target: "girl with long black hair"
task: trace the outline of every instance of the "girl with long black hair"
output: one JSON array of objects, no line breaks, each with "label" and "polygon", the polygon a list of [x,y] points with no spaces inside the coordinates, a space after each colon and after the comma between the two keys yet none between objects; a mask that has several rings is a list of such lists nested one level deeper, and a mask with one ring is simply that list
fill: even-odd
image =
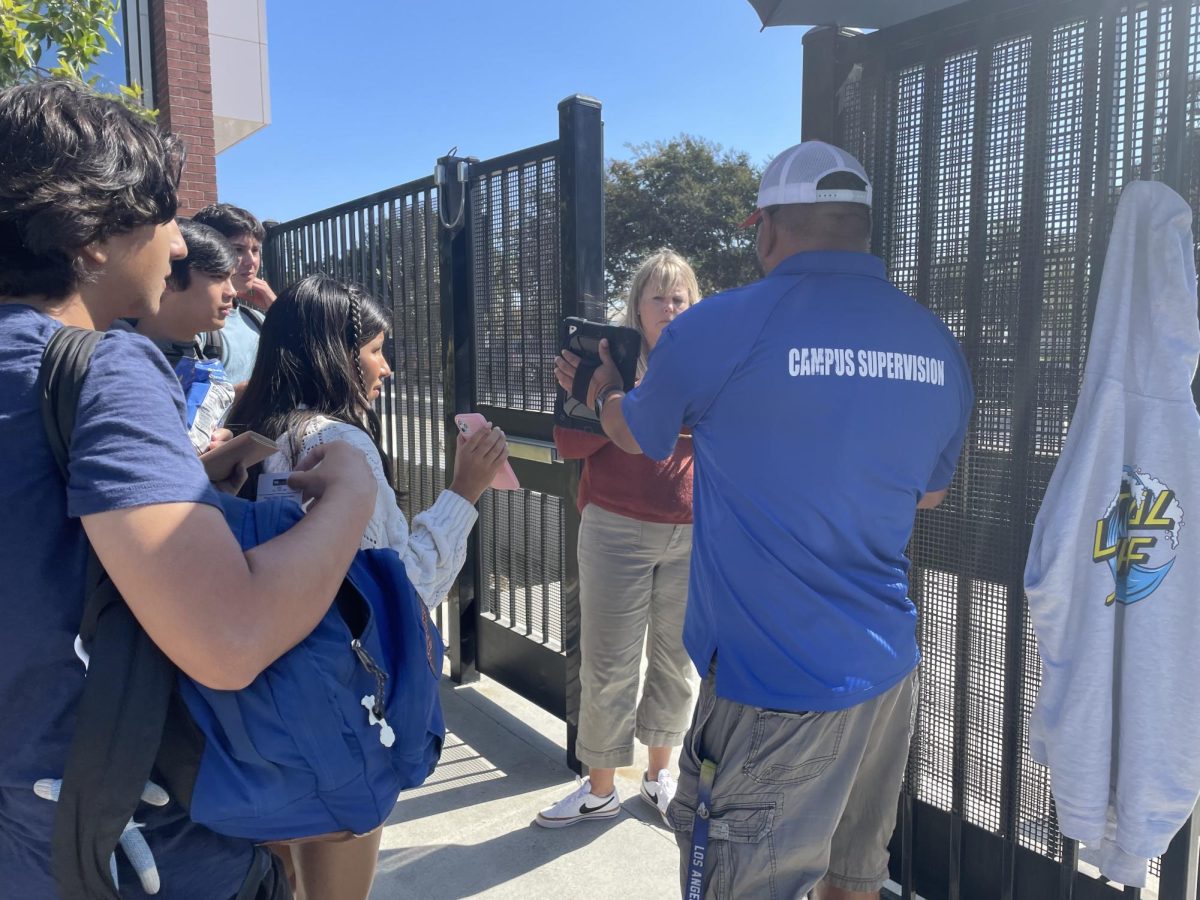
[{"label": "girl with long black hair", "polygon": [[[478,516],[474,506],[507,458],[507,445],[500,429],[481,430],[459,443],[451,486],[409,524],[399,507],[381,444],[381,424],[373,405],[391,371],[383,350],[390,319],[385,308],[362,288],[320,273],[291,284],[275,301],[265,319],[254,369],[244,394],[231,411],[229,420],[280,441],[281,450],[262,465],[265,471],[286,472],[314,448],[342,440],[363,451],[379,486],[375,508],[362,540],[362,548],[392,547],[400,556],[419,595],[431,610],[444,598],[465,559],[467,538]],[[280,848],[280,853],[294,868],[298,900],[366,900],[373,879],[381,830],[344,840],[309,841]]]}]

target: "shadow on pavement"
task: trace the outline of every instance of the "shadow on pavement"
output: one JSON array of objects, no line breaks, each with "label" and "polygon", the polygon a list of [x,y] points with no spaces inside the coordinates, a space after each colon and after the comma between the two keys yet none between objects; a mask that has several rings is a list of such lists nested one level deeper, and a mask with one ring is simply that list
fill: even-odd
[{"label": "shadow on pavement", "polygon": [[448,732],[439,766],[422,787],[402,793],[387,825],[400,825],[428,817],[460,812],[466,808],[540,790],[557,784],[570,785],[573,775],[558,759],[562,757],[561,748],[492,701],[473,692],[469,696],[460,693],[447,683],[443,683],[442,698]]},{"label": "shadow on pavement", "polygon": [[[399,889],[402,893],[387,892],[388,897],[419,897],[423,900],[448,900],[476,895],[499,887],[511,880],[586,847],[602,836],[621,817],[605,822],[586,822],[564,829],[546,830],[532,824],[531,816],[531,825],[474,845],[435,844],[381,851],[376,884],[382,882]],[[579,871],[579,885],[563,884],[559,900],[588,896],[585,872]]]}]

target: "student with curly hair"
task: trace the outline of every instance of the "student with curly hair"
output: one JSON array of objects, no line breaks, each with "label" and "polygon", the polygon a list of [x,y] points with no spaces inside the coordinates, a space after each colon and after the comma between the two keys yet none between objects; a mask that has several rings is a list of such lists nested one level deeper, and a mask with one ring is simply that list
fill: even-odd
[{"label": "student with curly hair", "polygon": [[[125,107],[68,81],[46,81],[0,90],[0,505],[0,581],[4,627],[0,632],[0,883],[5,897],[40,898],[80,894],[58,883],[84,869],[109,882],[108,847],[82,846],[72,859],[51,850],[56,814],[83,828],[107,810],[78,809],[75,815],[34,783],[60,779],[66,768],[90,660],[76,649],[88,580],[89,544],[147,636],[184,673],[212,689],[238,690],[314,629],[339,587],[371,514],[375,485],[361,452],[345,444],[324,446],[299,463],[293,486],[314,501],[308,516],[289,532],[246,552],[230,531],[184,426],[181,387],[159,350],[143,336],[120,331],[107,332],[95,348],[82,388],[69,448],[69,477],[65,486],[42,425],[38,375],[47,342],[64,325],[104,331],[118,318],[154,315],[172,267],[187,252],[174,219],[181,157],[179,144]],[[136,817],[135,865],[116,852],[113,865],[122,898],[140,898],[159,891],[175,900],[286,897],[285,879],[251,843],[215,834],[194,824],[174,798],[147,791],[155,805],[137,806]]]},{"label": "student with curly hair", "polygon": [[236,293],[234,312],[228,316],[219,340],[220,358],[231,381],[242,389],[253,368],[266,313],[276,298],[274,290],[260,275],[262,247],[266,234],[263,224],[249,211],[228,203],[215,203],[200,209],[191,220],[212,228],[228,239],[235,253],[233,284]]}]

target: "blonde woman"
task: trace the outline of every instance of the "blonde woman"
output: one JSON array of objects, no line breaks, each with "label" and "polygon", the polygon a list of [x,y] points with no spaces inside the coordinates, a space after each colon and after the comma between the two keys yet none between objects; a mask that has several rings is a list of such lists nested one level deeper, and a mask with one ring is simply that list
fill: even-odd
[{"label": "blonde woman", "polygon": [[[584,460],[578,498],[581,520],[578,548],[581,620],[581,702],[576,753],[590,773],[571,794],[537,814],[537,824],[553,829],[587,819],[608,819],[618,814],[621,804],[614,785],[615,769],[633,764],[635,738],[649,747],[649,765],[642,777],[640,795],[662,815],[674,794],[675,780],[669,769],[671,750],[682,742],[691,710],[696,674],[682,643],[692,532],[692,441],[681,440],[672,456],[661,462],[623,452],[606,437],[557,427],[554,436],[560,456]],[[662,249],[645,259],[630,285],[624,324],[641,332],[643,339],[637,377],[642,378],[652,351],[664,329],[699,298],[698,282],[689,264],[674,251]],[[648,655],[645,683],[640,702],[637,695],[643,644]]]}]

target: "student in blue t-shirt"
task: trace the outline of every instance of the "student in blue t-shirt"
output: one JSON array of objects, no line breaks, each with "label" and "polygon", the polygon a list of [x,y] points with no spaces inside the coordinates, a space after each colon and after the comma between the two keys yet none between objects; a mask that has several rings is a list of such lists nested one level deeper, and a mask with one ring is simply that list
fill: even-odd
[{"label": "student in blue t-shirt", "polygon": [[[661,459],[671,453],[683,425],[692,428],[695,455],[693,552],[684,640],[695,664],[706,676],[682,756],[678,792],[667,812],[681,848],[686,896],[802,897],[815,887],[818,900],[876,899],[888,872],[888,841],[893,830],[915,706],[916,609],[907,596],[908,544],[916,510],[939,505],[950,485],[974,401],[967,367],[955,339],[939,318],[888,283],[882,261],[869,254],[871,187],[858,160],[827,144],[809,141],[784,151],[765,169],[752,222],[757,225],[757,250],[766,278],[706,300],[663,331],[643,382],[626,396],[611,362],[595,371],[590,393],[606,433],[623,449]],[[564,377],[573,377],[577,359],[566,355],[557,362]],[[702,797],[710,816],[695,816]]]},{"label": "student in blue t-shirt", "polygon": [[[174,218],[182,152],[178,144],[128,109],[73,82],[54,80],[0,90],[0,508],[0,611],[0,893],[7,897],[53,898],[59,895],[51,869],[51,836],[56,806],[34,783],[62,777],[85,679],[86,661],[74,648],[83,606],[89,542],[146,633],[185,674],[215,689],[239,689],[313,629],[342,581],[374,506],[374,479],[362,453],[341,442],[325,446],[301,463],[292,484],[317,501],[301,524],[265,545],[245,553],[229,530],[184,427],[181,387],[159,350],[141,335],[114,330],[99,341],[84,381],[70,447],[69,483],[64,486],[42,426],[36,383],[44,347],[62,325],[104,330],[117,318],[150,315],[158,307],[173,261],[186,253]],[[115,855],[122,898],[142,898],[161,885],[161,896],[181,900],[287,896],[279,872],[268,865],[257,892],[239,893],[265,857],[249,843],[216,835],[191,823],[177,802],[139,806],[134,820],[154,859],[133,869],[120,849]]]},{"label": "student in blue t-shirt", "polygon": [[236,255],[233,285],[236,291],[235,310],[227,318],[221,341],[221,361],[230,380],[237,388],[239,397],[253,370],[265,316],[276,297],[275,291],[260,275],[262,247],[266,234],[263,224],[248,210],[226,203],[214,203],[196,212],[191,221],[210,226],[228,239]]}]

